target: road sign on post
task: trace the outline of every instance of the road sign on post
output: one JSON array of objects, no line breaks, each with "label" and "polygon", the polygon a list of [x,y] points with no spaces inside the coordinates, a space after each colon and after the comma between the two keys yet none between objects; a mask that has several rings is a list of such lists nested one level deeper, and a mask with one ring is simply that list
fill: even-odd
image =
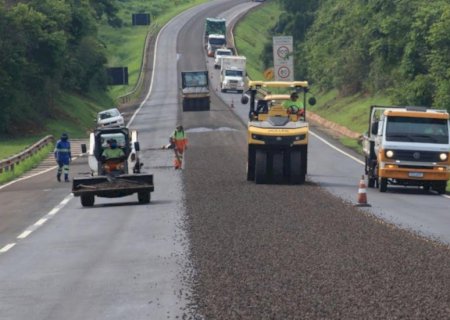
[{"label": "road sign on post", "polygon": [[278,36],[273,38],[273,46],[274,68],[274,75],[276,81],[294,81],[293,64],[293,36]]},{"label": "road sign on post", "polygon": [[112,68],[107,68],[108,85],[128,85],[128,68],[126,67],[110,67]]},{"label": "road sign on post", "polygon": [[132,14],[132,24],[133,26],[146,25],[150,25],[151,21],[150,20],[150,14],[148,13],[134,13],[136,14]]}]

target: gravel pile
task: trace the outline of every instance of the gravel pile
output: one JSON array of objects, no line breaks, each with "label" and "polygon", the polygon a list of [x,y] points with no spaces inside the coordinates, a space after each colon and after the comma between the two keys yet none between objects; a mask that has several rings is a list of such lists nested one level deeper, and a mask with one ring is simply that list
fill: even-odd
[{"label": "gravel pile", "polygon": [[187,164],[184,172],[188,226],[193,264],[197,273],[193,281],[195,294],[193,298],[196,309],[193,319],[450,319],[450,252],[448,247],[422,239],[410,233],[386,224],[331,195],[319,187],[309,182],[302,186],[270,185],[256,185],[245,180],[245,164],[246,158],[245,139],[241,133],[228,133],[231,142],[221,147],[212,147],[214,141],[224,141],[224,137],[214,137],[214,133],[190,135],[191,145],[187,154]]}]

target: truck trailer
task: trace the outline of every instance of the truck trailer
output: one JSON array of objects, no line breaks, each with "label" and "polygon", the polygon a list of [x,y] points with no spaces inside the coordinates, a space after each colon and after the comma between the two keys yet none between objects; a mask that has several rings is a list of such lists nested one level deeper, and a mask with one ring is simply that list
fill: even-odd
[{"label": "truck trailer", "polygon": [[206,111],[210,110],[210,97],[209,84],[208,71],[186,71],[181,73],[181,102],[183,111]]}]

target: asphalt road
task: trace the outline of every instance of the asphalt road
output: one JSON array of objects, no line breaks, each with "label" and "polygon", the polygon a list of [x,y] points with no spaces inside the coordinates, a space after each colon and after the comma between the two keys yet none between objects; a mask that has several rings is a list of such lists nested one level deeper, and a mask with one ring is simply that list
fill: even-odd
[{"label": "asphalt road", "polygon": [[[227,100],[232,98],[236,108],[230,108],[230,101],[221,103],[221,93],[214,94],[212,111],[181,113],[178,104],[178,75],[180,71],[207,67],[201,45],[203,21],[206,16],[237,14],[227,9],[237,4],[254,5],[250,2],[221,0],[210,2],[182,14],[166,26],[158,39],[151,93],[129,126],[139,131],[145,171],[155,175],[155,191],[150,205],[137,205],[136,196],[116,199],[97,199],[95,208],[82,208],[78,199],[71,199],[69,185],[56,183],[53,172],[0,189],[0,284],[0,315],[6,319],[171,319],[179,318],[212,319],[383,319],[391,318],[430,319],[444,318],[450,314],[449,278],[450,258],[448,248],[437,245],[374,219],[345,201],[355,199],[362,166],[312,136],[310,145],[308,182],[302,186],[258,186],[245,180],[246,142],[245,120],[239,113],[247,115],[247,108],[235,102],[239,95],[225,94]],[[368,197],[375,213],[399,220],[404,215],[408,224],[421,226],[432,235],[448,237],[448,198],[401,190],[382,195],[369,191]],[[159,149],[167,140],[176,123],[182,123],[188,131],[189,144],[184,171],[173,171],[171,151]],[[72,173],[81,174],[87,171],[86,159],[79,159],[72,167]]]},{"label": "asphalt road", "polygon": [[[1,211],[0,216],[0,314],[2,319],[173,319],[182,317],[187,313],[189,288],[186,283],[191,273],[187,256],[188,243],[183,225],[184,217],[184,198],[182,186],[182,173],[174,170],[172,166],[172,153],[168,150],[159,150],[166,143],[178,119],[177,74],[177,35],[188,21],[216,15],[241,1],[211,1],[194,9],[184,12],[166,26],[159,35],[153,73],[154,77],[147,99],[128,126],[138,130],[145,172],[154,174],[155,188],[150,205],[137,205],[137,195],[115,199],[97,198],[94,208],[82,208],[78,198],[73,199],[70,193],[71,184],[57,183],[53,171],[11,185],[0,190]],[[73,162],[71,169],[71,175],[82,175],[89,172],[86,157]]]},{"label": "asphalt road", "polygon": [[[388,193],[382,194],[376,189],[367,189],[367,198],[372,207],[365,210],[374,215],[398,226],[437,240],[450,244],[450,195],[438,195],[433,192],[426,192],[415,187],[390,186]],[[319,128],[312,125],[311,130],[308,154],[308,175],[307,180],[318,184],[333,194],[351,203],[357,203],[359,182],[364,172],[364,158],[353,151],[342,146],[339,142],[332,139]],[[211,78],[211,85],[216,94],[237,116],[245,124],[248,119],[249,106],[240,103],[241,94],[229,92],[221,93],[219,83],[220,77],[219,70],[214,69],[214,59],[205,57]],[[230,19],[236,15],[236,11],[231,10],[230,12],[223,12],[218,16]],[[314,110],[314,107],[308,106],[308,109]]]}]

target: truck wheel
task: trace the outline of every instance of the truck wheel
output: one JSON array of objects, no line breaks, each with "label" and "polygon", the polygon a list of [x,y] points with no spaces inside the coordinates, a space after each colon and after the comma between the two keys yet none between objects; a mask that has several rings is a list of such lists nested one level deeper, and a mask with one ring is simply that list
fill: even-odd
[{"label": "truck wheel", "polygon": [[251,147],[249,147],[248,151],[247,170],[247,181],[253,181],[255,178],[255,150]]},{"label": "truck wheel", "polygon": [[387,190],[387,178],[379,178],[379,182],[378,183],[379,187],[379,191],[382,192],[386,192]]},{"label": "truck wheel", "polygon": [[258,184],[263,184],[267,182],[267,155],[264,151],[260,150],[256,150],[255,169],[255,183]]},{"label": "truck wheel", "polygon": [[138,192],[138,199],[139,203],[144,204],[145,204],[149,203],[151,198],[150,193],[151,192],[145,191],[141,191],[143,192]]},{"label": "truck wheel", "polygon": [[284,154],[282,153],[277,153],[273,154],[273,163],[272,176],[274,183],[282,183],[284,178],[283,170]]},{"label": "truck wheel", "polygon": [[376,179],[372,177],[369,176],[368,179],[368,187],[370,188],[374,188],[376,183]]},{"label": "truck wheel", "polygon": [[446,192],[447,181],[441,181],[437,182],[435,186],[434,185],[433,189],[439,193],[437,194],[445,194]]},{"label": "truck wheel", "polygon": [[293,184],[303,184],[305,181],[305,173],[306,167],[305,169],[306,164],[302,162],[302,153],[303,152],[295,150],[297,151],[292,151],[290,154],[290,183]]},{"label": "truck wheel", "polygon": [[95,196],[90,194],[85,194],[87,195],[81,195],[80,197],[81,203],[83,207],[92,207],[94,204],[95,200]]}]

